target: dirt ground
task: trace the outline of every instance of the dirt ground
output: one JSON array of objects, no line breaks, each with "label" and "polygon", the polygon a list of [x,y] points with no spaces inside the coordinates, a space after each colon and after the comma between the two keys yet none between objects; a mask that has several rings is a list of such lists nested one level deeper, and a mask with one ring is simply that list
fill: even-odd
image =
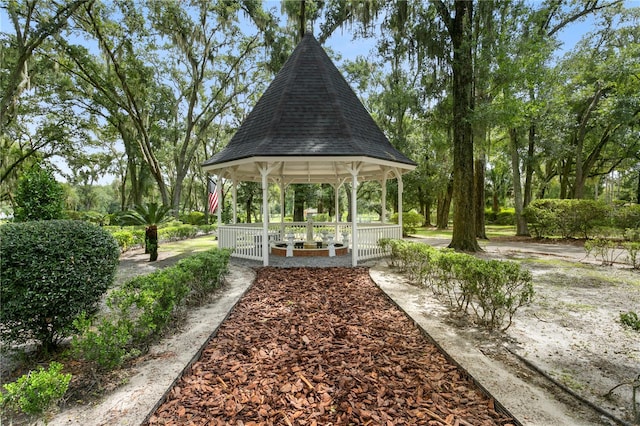
[{"label": "dirt ground", "polygon": [[[610,266],[602,266],[594,259],[586,256],[581,245],[526,243],[507,241],[494,241],[485,245],[485,258],[515,260],[532,272],[536,295],[532,303],[517,312],[513,325],[503,334],[488,334],[453,316],[446,310],[434,309],[442,305],[427,289],[422,294],[425,308],[432,307],[431,311],[447,324],[455,327],[458,334],[472,341],[486,355],[511,366],[518,375],[532,382],[539,376],[533,368],[547,375],[573,392],[605,410],[617,418],[633,424],[632,389],[630,385],[621,386],[607,396],[609,390],[622,383],[630,381],[640,376],[640,333],[622,325],[619,320],[621,313],[640,310],[640,272],[620,263]],[[436,246],[442,245],[442,241],[427,241]]]},{"label": "dirt ground", "polygon": [[[507,369],[512,376],[543,390],[570,416],[574,413],[575,417],[564,424],[612,424],[610,420],[594,412],[585,416],[583,407],[557,389],[524,363],[518,356],[581,396],[593,402],[615,416],[631,423],[631,389],[629,385],[618,388],[609,399],[601,397],[611,388],[640,374],[640,335],[619,324],[619,313],[640,309],[640,274],[622,266],[602,267],[584,257],[584,251],[579,247],[559,245],[549,246],[516,242],[492,242],[485,245],[486,257],[518,260],[533,272],[536,295],[534,302],[516,315],[514,323],[505,335],[490,335],[452,316],[426,289],[410,288],[418,301],[422,316],[428,317],[450,335],[455,335]],[[172,383],[224,319],[227,312],[250,286],[253,276],[252,269],[237,265],[232,267],[232,273],[225,286],[211,303],[191,312],[180,332],[153,348],[148,356],[131,367],[117,389],[88,405],[80,405],[71,401],[49,420],[49,425],[137,425],[142,422]],[[163,263],[151,266],[143,255],[134,252],[128,254],[121,264],[120,279],[142,271],[149,272]],[[524,424],[536,425],[557,424],[530,412],[525,418],[518,418]],[[389,281],[402,281],[395,271],[381,265],[382,273]],[[160,261],[169,264],[173,261],[170,253],[161,253]],[[425,240],[436,247],[447,243],[436,239]]]}]

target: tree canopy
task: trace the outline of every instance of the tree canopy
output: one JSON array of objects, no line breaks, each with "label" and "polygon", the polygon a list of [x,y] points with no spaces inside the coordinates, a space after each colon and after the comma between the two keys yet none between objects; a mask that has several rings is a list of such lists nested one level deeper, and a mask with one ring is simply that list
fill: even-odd
[{"label": "tree canopy", "polygon": [[[533,3],[520,0],[385,2],[380,0],[284,1],[280,5],[253,0],[208,2],[168,0],[77,1],[15,0],[2,4],[0,104],[0,201],[4,210],[17,211],[18,178],[35,164],[46,163],[67,181],[67,208],[113,212],[156,201],[176,213],[194,210],[206,211],[207,178],[199,165],[226,145],[307,28],[311,26],[393,145],[418,163],[418,168],[404,179],[404,209],[415,209],[425,216],[425,222],[443,228],[453,224],[452,248],[477,251],[477,238],[483,238],[485,209],[515,208],[518,234],[529,233],[521,212],[534,198],[604,198],[608,201],[640,202],[640,9],[618,0],[551,0]],[[302,209],[324,203],[323,188],[297,188],[288,214],[299,216]],[[245,220],[251,220],[259,193],[249,183],[238,188]],[[366,55],[345,58],[352,47],[331,45],[334,34],[374,46]],[[575,46],[563,46],[563,34],[588,26],[588,30]],[[387,185],[388,212],[394,210],[398,186]],[[381,200],[378,192],[365,188],[360,191],[372,207]]]}]

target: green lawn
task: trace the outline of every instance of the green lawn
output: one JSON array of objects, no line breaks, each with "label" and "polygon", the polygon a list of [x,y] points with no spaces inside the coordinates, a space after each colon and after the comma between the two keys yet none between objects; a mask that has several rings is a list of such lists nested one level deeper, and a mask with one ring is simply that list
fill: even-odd
[{"label": "green lawn", "polygon": [[[515,227],[510,225],[505,226],[499,225],[486,225],[486,233],[488,238],[503,236],[515,236]],[[441,238],[451,238],[452,234],[452,229],[442,230],[438,230],[434,228],[418,228],[415,235],[424,237]]]},{"label": "green lawn", "polygon": [[159,251],[164,252],[174,252],[188,254],[205,251],[214,247],[218,247],[218,243],[216,239],[215,235],[211,234],[190,239],[170,242],[161,242],[159,245]]}]

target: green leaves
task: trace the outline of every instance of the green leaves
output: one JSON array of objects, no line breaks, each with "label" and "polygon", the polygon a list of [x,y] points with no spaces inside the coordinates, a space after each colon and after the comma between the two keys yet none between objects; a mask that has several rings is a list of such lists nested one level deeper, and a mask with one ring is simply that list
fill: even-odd
[{"label": "green leaves", "polygon": [[486,261],[464,253],[459,253],[448,249],[440,250],[423,243],[414,243],[402,240],[383,239],[378,243],[386,250],[390,250],[392,263],[408,274],[413,282],[429,287],[435,295],[441,297],[458,310],[473,315],[476,321],[489,329],[500,329],[505,330],[511,325],[513,317],[519,308],[529,303],[534,295],[531,273],[513,262],[492,260]]},{"label": "green leaves", "polygon": [[52,171],[38,166],[34,166],[21,177],[18,183],[18,187],[15,194],[15,199],[17,207],[15,214],[16,221],[26,221],[60,219],[63,217],[64,207],[64,188],[54,179]]},{"label": "green leaves", "polygon": [[192,306],[202,304],[208,295],[220,286],[227,269],[231,251],[213,249],[181,260],[174,266],[146,275],[136,277],[126,282],[119,288],[111,292],[107,300],[109,311],[106,316],[98,320],[83,315],[73,323],[81,334],[74,338],[72,345],[74,354],[94,363],[98,368],[108,370],[121,366],[128,358],[143,351],[165,331],[184,309],[186,305]]},{"label": "green leaves", "polygon": [[172,212],[171,208],[166,206],[162,206],[157,203],[152,202],[145,205],[141,205],[135,206],[133,210],[127,212],[120,217],[123,225],[143,225],[147,226],[158,225],[170,221],[172,218],[171,214]]},{"label": "green leaves", "polygon": [[57,362],[52,362],[47,370],[41,367],[36,371],[31,371],[27,374],[20,377],[17,381],[3,385],[7,393],[0,393],[0,407],[21,411],[30,416],[42,416],[55,403],[60,400],[67,390],[72,377],[72,374],[62,374],[63,365]]},{"label": "green leaves", "polygon": [[32,339],[40,340],[46,351],[54,346],[58,341],[71,333],[73,320],[83,312],[94,312],[101,297],[114,280],[120,252],[117,243],[108,232],[95,225],[78,221],[57,220],[8,224],[0,226],[0,297],[2,304],[0,311],[0,337],[7,342],[22,343]]}]

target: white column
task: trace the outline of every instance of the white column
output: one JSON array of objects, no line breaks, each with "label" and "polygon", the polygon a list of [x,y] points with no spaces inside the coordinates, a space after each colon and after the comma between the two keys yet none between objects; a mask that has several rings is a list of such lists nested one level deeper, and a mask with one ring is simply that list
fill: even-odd
[{"label": "white column", "polygon": [[340,217],[339,206],[339,191],[342,186],[346,180],[346,178],[341,178],[336,183],[332,184],[334,191],[334,199],[335,207],[334,205],[335,217],[335,241],[339,241],[339,221]]},{"label": "white column", "polygon": [[387,185],[388,171],[384,171],[383,178],[381,182],[381,204],[382,202],[381,211],[381,223],[385,225],[386,219],[386,201]]},{"label": "white column", "polygon": [[285,194],[287,186],[284,182],[284,178],[281,178],[279,183],[280,191],[280,209],[281,213],[280,234],[280,238],[283,239],[285,238],[285,226],[284,219],[285,211],[284,213],[285,205]]},{"label": "white column", "polygon": [[354,162],[348,169],[352,176],[352,182],[351,199],[352,209],[351,213],[352,223],[352,237],[351,241],[352,249],[352,265],[353,267],[357,266],[358,258],[358,240],[357,217],[357,197],[358,175],[361,165]]},{"label": "white column", "polygon": [[263,204],[262,208],[263,216],[262,250],[263,262],[263,266],[268,266],[269,258],[269,253],[268,228],[269,222],[268,199],[268,176],[280,163],[271,164],[263,163],[257,166],[261,176],[262,186],[262,192]]},{"label": "white column", "polygon": [[237,181],[234,179],[232,182],[232,188],[233,208],[233,217],[232,222],[233,224],[237,224]]},{"label": "white column", "polygon": [[262,247],[263,265],[268,267],[269,259],[269,255],[268,250],[269,246],[268,235],[268,224],[269,220],[268,203],[268,174],[269,170],[265,167],[260,169],[261,176],[262,180],[262,192],[263,204],[262,208],[263,212],[263,224]]},{"label": "white column", "polygon": [[398,185],[398,223],[402,230],[403,221],[403,217],[402,213],[403,207],[403,201],[402,197],[403,191],[403,185],[402,174],[398,171],[396,169],[396,173]]},{"label": "white column", "polygon": [[221,175],[217,175],[217,180],[216,189],[218,201],[217,210],[216,208],[217,218],[217,225],[219,228],[222,224],[222,222],[221,215],[223,206],[222,189],[222,185],[223,183],[221,179]]}]

